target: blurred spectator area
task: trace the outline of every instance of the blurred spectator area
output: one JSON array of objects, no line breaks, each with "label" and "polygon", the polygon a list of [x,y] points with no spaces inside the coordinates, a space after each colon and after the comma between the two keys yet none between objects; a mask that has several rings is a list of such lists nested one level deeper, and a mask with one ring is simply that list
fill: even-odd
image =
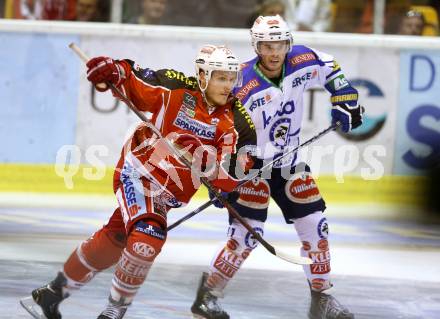
[{"label": "blurred spectator area", "polygon": [[286,5],[285,1],[281,0],[266,0],[262,1],[257,1],[257,2],[252,13],[248,16],[247,21],[247,27],[250,28],[252,27],[254,22],[259,16],[278,15],[283,16],[281,17],[286,18]]},{"label": "blurred spectator area", "polygon": [[[374,6],[375,0],[334,0],[334,6],[333,10],[334,14],[332,31],[337,32],[362,33],[373,33]],[[387,0],[385,8],[385,18],[384,33],[393,34],[397,34],[400,20],[409,9],[411,4],[409,0]]]},{"label": "blurred spectator area", "polygon": [[295,0],[290,8],[293,12],[293,24],[296,30],[301,31],[315,31],[322,32],[329,31],[331,26],[332,20],[332,14],[335,8],[331,0]]},{"label": "blurred spectator area", "polygon": [[437,36],[439,33],[439,22],[438,18],[439,16],[440,6],[439,6],[437,11],[435,7],[426,5],[412,5],[410,10],[414,10],[422,13],[424,17],[425,23],[424,29],[422,35],[427,36]]},{"label": "blurred spectator area", "polygon": [[[374,10],[375,0],[334,0],[332,4],[333,21],[331,31],[336,32],[365,33],[373,33]],[[414,9],[422,12],[427,23],[422,35],[438,35],[438,18],[440,10],[440,0],[386,0],[384,16],[384,22],[383,29],[385,34],[397,34],[399,30],[399,26],[406,13],[410,10]]]},{"label": "blurred spectator area", "polygon": [[125,0],[124,4],[123,19],[123,23],[129,23],[137,20],[136,17],[142,14],[143,6],[143,2],[166,1],[166,6],[163,16],[157,24],[188,26],[223,27],[227,27],[246,28],[249,18],[253,13],[255,9],[262,1],[256,0],[241,0],[239,1],[233,0],[165,0]]},{"label": "blurred spectator area", "polygon": [[[284,16],[291,25],[301,30],[324,31],[359,33],[373,33],[375,0],[239,0],[128,0],[124,0],[123,8],[122,21],[126,23],[138,23],[145,7],[145,3],[164,2],[165,6],[161,17],[152,23],[157,24],[191,26],[249,28],[252,24],[254,19],[259,15],[279,13]],[[428,24],[425,28],[423,35],[435,35],[437,26],[440,7],[440,0],[386,0],[384,13],[383,34],[397,34],[402,19],[411,8],[416,8],[423,13]]]},{"label": "blurred spectator area", "polygon": [[165,21],[167,13],[171,7],[169,1],[170,0],[124,0],[122,7],[122,22],[126,23],[137,24],[170,24]]},{"label": "blurred spectator area", "polygon": [[110,20],[111,0],[4,0],[2,3],[3,17],[17,19],[42,20],[61,20],[82,21],[107,22]]},{"label": "blurred spectator area", "polygon": [[440,11],[440,0],[283,0],[132,0],[0,0],[1,16],[6,18],[25,19],[68,20],[103,22],[107,21],[140,24],[155,24],[185,26],[248,28],[252,25],[254,19],[261,14],[279,14],[284,16],[294,29],[305,31],[326,31],[356,33],[374,33],[373,29],[375,13],[375,3],[385,2],[383,25],[378,24],[385,34],[397,34],[402,20],[410,9],[422,12],[426,23],[422,35],[437,35],[438,31]]}]

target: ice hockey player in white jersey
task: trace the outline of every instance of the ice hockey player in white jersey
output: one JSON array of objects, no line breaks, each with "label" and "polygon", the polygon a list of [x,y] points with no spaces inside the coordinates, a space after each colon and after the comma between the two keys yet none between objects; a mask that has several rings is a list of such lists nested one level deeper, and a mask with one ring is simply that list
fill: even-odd
[{"label": "ice hockey player in white jersey", "polygon": [[[296,147],[299,143],[303,110],[303,94],[309,88],[317,85],[325,87],[329,93],[332,106],[331,113],[333,123],[341,122],[341,128],[345,133],[363,124],[361,108],[358,104],[358,91],[353,88],[332,56],[301,45],[294,45],[290,29],[284,20],[279,16],[259,16],[251,29],[252,44],[257,56],[243,65],[243,86],[235,90],[235,95],[242,103],[255,124],[257,135],[258,156],[257,167],[281,157],[284,151]],[[354,315],[331,295],[329,235],[328,223],[323,213],[326,206],[306,163],[296,163],[297,155],[293,154],[276,162],[270,174],[246,184],[239,189],[240,196],[234,206],[253,228],[262,235],[271,196],[282,211],[287,224],[293,224],[302,243],[301,254],[309,257],[315,262],[311,265],[304,266],[304,271],[310,287],[311,299],[309,318],[354,318]],[[191,311],[200,318],[217,319],[226,319],[230,316],[222,308],[218,302],[218,297],[223,295],[223,291],[228,282],[232,279],[245,260],[258,244],[241,224],[231,218],[226,244],[215,254],[208,271],[203,274]]]}]

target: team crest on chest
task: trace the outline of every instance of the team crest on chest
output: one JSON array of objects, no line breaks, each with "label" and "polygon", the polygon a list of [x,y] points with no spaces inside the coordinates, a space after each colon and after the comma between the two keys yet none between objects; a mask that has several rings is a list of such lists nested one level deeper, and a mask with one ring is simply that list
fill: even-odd
[{"label": "team crest on chest", "polygon": [[284,147],[287,143],[291,124],[291,119],[289,118],[281,118],[276,121],[273,124],[271,128],[269,133],[269,137],[274,146],[280,147]]}]

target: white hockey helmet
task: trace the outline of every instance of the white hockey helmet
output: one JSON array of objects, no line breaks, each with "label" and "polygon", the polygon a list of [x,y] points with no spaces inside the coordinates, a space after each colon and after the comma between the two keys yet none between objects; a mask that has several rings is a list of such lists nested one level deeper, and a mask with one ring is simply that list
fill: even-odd
[{"label": "white hockey helmet", "polygon": [[[240,63],[237,57],[230,49],[225,46],[205,45],[199,51],[196,57],[195,61],[196,77],[200,88],[203,93],[207,89],[208,83],[211,78],[213,71],[225,71],[236,72],[237,78],[235,85],[237,86],[241,86],[242,78],[240,67]],[[206,83],[205,87],[201,87],[200,75],[200,71],[204,71],[205,75]]]},{"label": "white hockey helmet", "polygon": [[292,34],[288,25],[284,19],[279,15],[274,16],[259,16],[255,21],[251,29],[250,30],[252,42],[252,45],[257,53],[259,53],[258,42],[263,41],[289,41],[289,50],[293,43],[293,39]]}]

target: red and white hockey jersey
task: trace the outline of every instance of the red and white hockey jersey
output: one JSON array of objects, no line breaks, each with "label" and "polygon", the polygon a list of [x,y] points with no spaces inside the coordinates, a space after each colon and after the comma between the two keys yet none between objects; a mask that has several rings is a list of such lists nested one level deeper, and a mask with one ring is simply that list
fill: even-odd
[{"label": "red and white hockey jersey", "polygon": [[[244,154],[242,160],[237,158],[240,147],[250,147],[256,144],[255,130],[252,121],[239,101],[232,97],[226,105],[217,107],[212,113],[208,112],[208,107],[193,78],[186,78],[172,70],[160,70],[155,72],[148,69],[140,69],[131,61],[125,60],[120,62],[124,68],[127,79],[120,88],[139,110],[152,113],[152,122],[160,131],[163,137],[171,141],[185,152],[193,157],[194,169],[189,169],[174,155],[165,142],[154,135],[145,123],[141,124],[125,145],[114,176],[115,190],[120,181],[120,173],[124,167],[124,163],[130,163],[136,173],[152,181],[157,185],[162,185],[181,204],[187,203],[200,185],[194,170],[200,169],[210,171],[206,176],[211,180],[213,185],[225,191],[231,191],[239,182],[236,172],[242,173],[245,169],[246,161],[250,159]],[[210,166],[209,156],[203,155],[203,165],[195,160],[201,153],[202,147],[210,146],[210,157],[214,159],[215,165]]]}]

